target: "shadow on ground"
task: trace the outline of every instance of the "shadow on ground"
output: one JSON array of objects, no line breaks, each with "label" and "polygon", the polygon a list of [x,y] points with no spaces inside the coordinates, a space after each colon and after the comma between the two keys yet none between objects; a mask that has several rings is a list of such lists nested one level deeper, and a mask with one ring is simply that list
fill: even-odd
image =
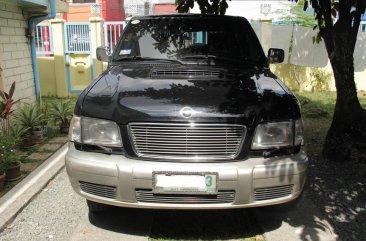
[{"label": "shadow on ground", "polygon": [[366,165],[362,163],[354,162],[338,163],[326,161],[319,157],[315,157],[311,159],[311,164],[308,179],[307,195],[318,207],[333,227],[335,233],[339,236],[338,240],[365,240],[366,234]]},{"label": "shadow on ground", "polygon": [[96,214],[89,212],[89,220],[91,224],[97,227],[114,232],[140,236],[145,236],[149,235],[151,229],[151,225],[154,217],[154,210],[136,209],[121,208],[115,207],[111,207],[111,209],[107,211]]},{"label": "shadow on ground", "polygon": [[316,206],[305,195],[298,201],[297,205],[288,209],[280,207],[265,207],[256,209],[257,220],[261,225],[269,241],[278,241],[289,240],[293,241],[297,240],[310,241],[331,241],[337,239],[332,228]]},{"label": "shadow on ground", "polygon": [[158,211],[156,214],[150,237],[157,239],[162,238],[166,239],[187,240],[243,240],[246,238],[251,238],[262,233],[257,223],[256,219],[251,210],[208,210],[206,211]]},{"label": "shadow on ground", "polygon": [[[288,211],[274,208],[260,208],[256,209],[257,218],[258,222],[262,224],[263,232],[270,234],[273,241],[282,240],[294,240],[289,237],[297,237],[297,240],[308,241],[332,241],[365,240],[366,232],[366,165],[361,163],[354,162],[342,163],[338,163],[326,161],[318,156],[311,156],[308,177],[307,181],[305,185],[303,197],[293,209]],[[281,226],[282,234],[275,231]]]},{"label": "shadow on ground", "polygon": [[149,236],[152,240],[156,239],[181,240],[244,240],[257,237],[257,241],[261,240],[261,231],[252,210],[247,209],[221,210],[196,211],[188,210],[177,211],[175,210],[157,210],[153,211],[149,210],[137,209],[113,208],[111,211],[96,215],[89,213],[89,219],[92,224],[98,227],[112,231],[132,235],[145,236]]}]

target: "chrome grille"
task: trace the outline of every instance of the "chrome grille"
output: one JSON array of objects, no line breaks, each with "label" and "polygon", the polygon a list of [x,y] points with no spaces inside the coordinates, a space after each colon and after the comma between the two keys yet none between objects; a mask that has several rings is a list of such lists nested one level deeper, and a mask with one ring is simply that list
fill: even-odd
[{"label": "chrome grille", "polygon": [[136,190],[136,200],[139,202],[167,203],[191,204],[206,204],[229,203],[233,203],[235,196],[235,191],[219,191],[217,195],[192,195],[186,194],[182,195],[178,194],[155,194],[150,190]]},{"label": "chrome grille", "polygon": [[112,186],[103,185],[80,181],[79,183],[80,187],[81,190],[86,193],[102,197],[106,198],[115,199],[116,199],[116,187]]},{"label": "chrome grille", "polygon": [[137,155],[141,157],[160,158],[183,159],[234,159],[239,153],[242,141],[246,133],[246,127],[239,125],[215,124],[183,124],[131,123],[129,127],[132,144]]},{"label": "chrome grille", "polygon": [[255,201],[261,201],[273,199],[280,198],[284,197],[289,196],[292,194],[293,185],[286,185],[284,186],[278,186],[274,187],[262,188],[255,189]]},{"label": "chrome grille", "polygon": [[223,78],[224,75],[223,72],[224,71],[197,70],[155,70],[151,73],[151,77],[154,78],[202,78]]}]

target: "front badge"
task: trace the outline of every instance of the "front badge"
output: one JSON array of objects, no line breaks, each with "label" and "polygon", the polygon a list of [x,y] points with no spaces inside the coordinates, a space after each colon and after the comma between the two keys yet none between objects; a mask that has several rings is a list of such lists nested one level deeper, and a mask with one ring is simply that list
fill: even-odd
[{"label": "front badge", "polygon": [[194,112],[192,108],[188,107],[185,107],[180,110],[180,114],[183,118],[187,118],[186,119],[191,117],[193,113]]}]

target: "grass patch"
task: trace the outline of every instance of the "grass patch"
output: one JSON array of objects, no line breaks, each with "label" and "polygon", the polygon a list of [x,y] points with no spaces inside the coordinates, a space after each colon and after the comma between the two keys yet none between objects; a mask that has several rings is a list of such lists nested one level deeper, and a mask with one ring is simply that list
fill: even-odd
[{"label": "grass patch", "polygon": [[[0,193],[0,197],[1,197],[10,190],[30,173],[45,161],[48,158],[37,158],[31,159],[28,157],[35,153],[43,154],[50,153],[49,157],[55,151],[45,149],[41,149],[41,145],[48,144],[54,137],[64,137],[68,135],[61,133],[58,126],[54,123],[50,122],[49,124],[51,128],[49,132],[44,137],[40,142],[33,146],[26,147],[22,146],[16,150],[16,154],[17,160],[24,164],[21,168],[22,176],[23,177],[16,181],[6,182],[4,184],[4,189]],[[49,104],[55,102],[62,100],[60,98],[52,97],[42,97],[42,101]],[[71,103],[76,103],[76,97],[67,99],[71,99]]]},{"label": "grass patch", "polygon": [[[313,155],[321,155],[323,145],[327,132],[330,127],[332,120],[336,99],[336,92],[325,92],[308,92],[294,93],[298,98],[300,102],[302,107],[301,111],[305,129],[305,137],[308,154]],[[361,104],[366,109],[366,96],[361,92],[358,96]]]}]

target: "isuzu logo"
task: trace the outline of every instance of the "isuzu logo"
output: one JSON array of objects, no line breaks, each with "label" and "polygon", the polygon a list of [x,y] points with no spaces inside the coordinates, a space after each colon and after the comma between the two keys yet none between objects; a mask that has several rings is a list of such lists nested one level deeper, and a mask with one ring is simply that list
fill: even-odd
[{"label": "isuzu logo", "polygon": [[180,115],[185,118],[190,118],[192,116],[193,112],[194,112],[192,108],[188,107],[185,107],[180,110]]}]

